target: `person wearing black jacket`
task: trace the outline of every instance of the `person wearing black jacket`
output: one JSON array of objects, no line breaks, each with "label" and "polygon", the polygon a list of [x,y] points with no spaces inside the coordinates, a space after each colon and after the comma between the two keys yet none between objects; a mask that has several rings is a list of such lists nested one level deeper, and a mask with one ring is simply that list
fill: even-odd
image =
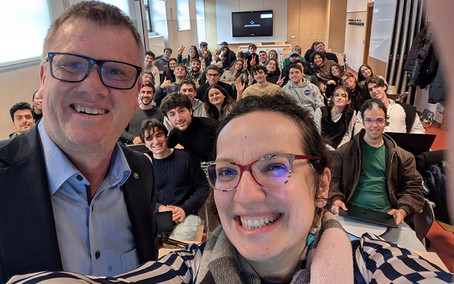
[{"label": "person wearing black jacket", "polygon": [[229,84],[219,81],[221,74],[219,67],[215,65],[211,65],[206,68],[206,74],[207,82],[199,87],[197,90],[197,93],[196,98],[202,101],[206,100],[205,99],[206,90],[207,90],[209,86],[214,85],[218,85],[224,88],[235,101],[237,96],[233,89],[233,87]]}]

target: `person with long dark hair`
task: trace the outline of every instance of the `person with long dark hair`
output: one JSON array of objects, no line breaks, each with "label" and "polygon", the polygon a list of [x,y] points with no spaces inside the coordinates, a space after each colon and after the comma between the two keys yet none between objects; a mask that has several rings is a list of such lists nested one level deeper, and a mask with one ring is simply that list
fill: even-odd
[{"label": "person with long dark hair", "polygon": [[387,94],[392,94],[392,92],[387,82],[383,76],[379,75],[374,75],[374,73],[371,67],[372,66],[366,65],[368,64],[364,64],[360,66],[358,70],[358,81],[359,83],[364,85],[367,79],[373,77],[373,76],[377,76],[378,78],[382,79],[387,87]]},{"label": "person with long dark hair", "polygon": [[327,81],[326,87],[326,93],[325,93],[327,98],[331,98],[332,95],[334,91],[338,86],[342,85],[342,81],[341,78],[344,72],[342,67],[338,64],[337,63],[333,65],[332,65],[330,69],[330,71],[331,79]]},{"label": "person with long dark hair", "polygon": [[269,59],[267,62],[266,66],[267,72],[267,81],[272,83],[277,84],[282,87],[283,81],[282,79],[280,70],[278,66],[278,61],[274,59]]},{"label": "person with long dark hair", "polygon": [[204,105],[208,118],[211,118],[220,121],[229,113],[234,106],[236,106],[236,102],[235,102],[224,88],[218,85],[212,85],[207,89],[205,97]]},{"label": "person with long dark hair", "polygon": [[331,75],[331,66],[332,66],[336,64],[333,60],[328,60],[323,52],[314,52],[311,56],[311,62],[312,70],[313,74],[317,77],[319,84],[320,92],[325,93],[329,81],[333,79]]},{"label": "person with long dark hair", "polygon": [[248,77],[246,69],[244,67],[244,61],[240,60],[237,60],[229,69],[225,70],[221,76],[220,80],[223,80],[228,82],[231,84],[235,84],[236,80],[241,77],[242,82],[246,82],[248,81]]},{"label": "person with long dark hair", "polygon": [[190,46],[187,56],[183,58],[182,55],[183,50],[184,52],[185,46],[183,45],[178,49],[177,62],[178,63],[182,63],[189,69],[191,65],[191,63],[194,59],[198,59],[200,61],[199,55],[198,51],[197,46],[193,45]]},{"label": "person with long dark hair", "polygon": [[360,240],[352,243],[334,215],[326,209],[331,178],[327,152],[313,121],[305,110],[297,105],[292,99],[277,95],[273,96],[250,96],[243,99],[220,124],[216,147],[216,161],[208,163],[207,172],[208,181],[211,186],[221,225],[209,235],[206,242],[201,244],[192,244],[172,252],[155,262],[150,262],[130,272],[114,277],[104,278],[78,275],[70,272],[45,272],[13,278],[13,282],[25,277],[31,283],[49,280],[60,283],[67,281],[94,283],[233,283],[355,283],[396,283],[427,279],[449,284],[453,276],[415,253],[368,233],[362,235]]},{"label": "person with long dark hair", "polygon": [[279,56],[276,50],[273,49],[269,51],[268,54],[268,61],[269,59],[273,59],[275,60],[280,64],[281,62],[279,60]]},{"label": "person with long dark hair", "polygon": [[346,87],[346,88],[349,93],[349,97],[351,100],[351,106],[358,112],[362,105],[366,100],[370,98],[370,96],[365,90],[363,86],[359,83],[358,82],[355,76],[349,71],[345,71],[341,78],[342,80],[342,85]]},{"label": "person with long dark hair", "polygon": [[[170,58],[170,59],[162,75],[161,80],[161,84],[162,84],[166,81],[170,81],[170,83],[176,82],[175,81],[175,73],[174,75],[175,68],[177,64],[177,59],[175,58]],[[161,88],[163,88],[162,85]]]},{"label": "person with long dark hair", "polygon": [[335,149],[351,140],[354,127],[355,117],[356,111],[349,106],[350,102],[349,95],[344,86],[338,86],[334,91],[330,104],[316,109],[314,116],[314,121],[322,137],[326,138],[329,146],[333,149]]},{"label": "person with long dark hair", "polygon": [[305,54],[304,57],[306,61],[306,62],[310,62],[311,56],[315,51],[316,53],[316,48],[319,42],[320,41],[315,41],[311,44],[311,48],[307,49]]}]

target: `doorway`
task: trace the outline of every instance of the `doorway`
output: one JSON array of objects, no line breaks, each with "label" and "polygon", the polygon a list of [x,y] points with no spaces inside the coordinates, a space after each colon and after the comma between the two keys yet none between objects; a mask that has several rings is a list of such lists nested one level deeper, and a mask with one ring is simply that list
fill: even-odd
[{"label": "doorway", "polygon": [[370,2],[367,6],[366,17],[365,37],[364,51],[363,58],[363,64],[368,64],[369,51],[372,25],[374,2]]}]

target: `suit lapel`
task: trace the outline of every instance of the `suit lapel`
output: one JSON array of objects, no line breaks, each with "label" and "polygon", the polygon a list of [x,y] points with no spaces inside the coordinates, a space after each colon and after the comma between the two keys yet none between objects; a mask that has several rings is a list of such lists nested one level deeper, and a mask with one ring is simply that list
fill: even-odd
[{"label": "suit lapel", "polygon": [[147,261],[157,259],[156,242],[156,226],[154,220],[154,215],[155,199],[153,177],[152,165],[143,154],[123,148],[127,160],[131,169],[131,174],[127,181],[123,184],[123,191],[128,212],[132,226],[132,230],[135,241],[140,263],[143,263]]},{"label": "suit lapel", "polygon": [[53,216],[47,177],[42,150],[37,128],[35,127],[26,133],[18,137],[2,150],[9,150],[10,155],[3,156],[4,152],[0,153],[2,157],[8,156],[16,158],[7,161],[7,167],[0,169],[0,195],[0,208],[1,216],[0,227],[1,235],[0,239],[3,263],[7,272],[11,274],[24,273],[42,270],[62,270],[60,255]]}]

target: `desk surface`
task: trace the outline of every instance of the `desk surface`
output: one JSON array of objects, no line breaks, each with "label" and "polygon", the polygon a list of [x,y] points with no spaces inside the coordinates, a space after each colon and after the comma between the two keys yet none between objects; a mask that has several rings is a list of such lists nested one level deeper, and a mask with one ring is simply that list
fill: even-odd
[{"label": "desk surface", "polygon": [[[178,249],[180,248],[175,246],[164,244],[163,247],[159,248],[158,253],[158,258],[160,258],[165,255],[169,253],[174,250]],[[193,243],[200,244],[202,241],[204,229],[204,224],[200,225],[198,229],[198,233],[196,239],[192,241],[187,241],[181,240],[181,242],[184,242],[188,244]]]}]

